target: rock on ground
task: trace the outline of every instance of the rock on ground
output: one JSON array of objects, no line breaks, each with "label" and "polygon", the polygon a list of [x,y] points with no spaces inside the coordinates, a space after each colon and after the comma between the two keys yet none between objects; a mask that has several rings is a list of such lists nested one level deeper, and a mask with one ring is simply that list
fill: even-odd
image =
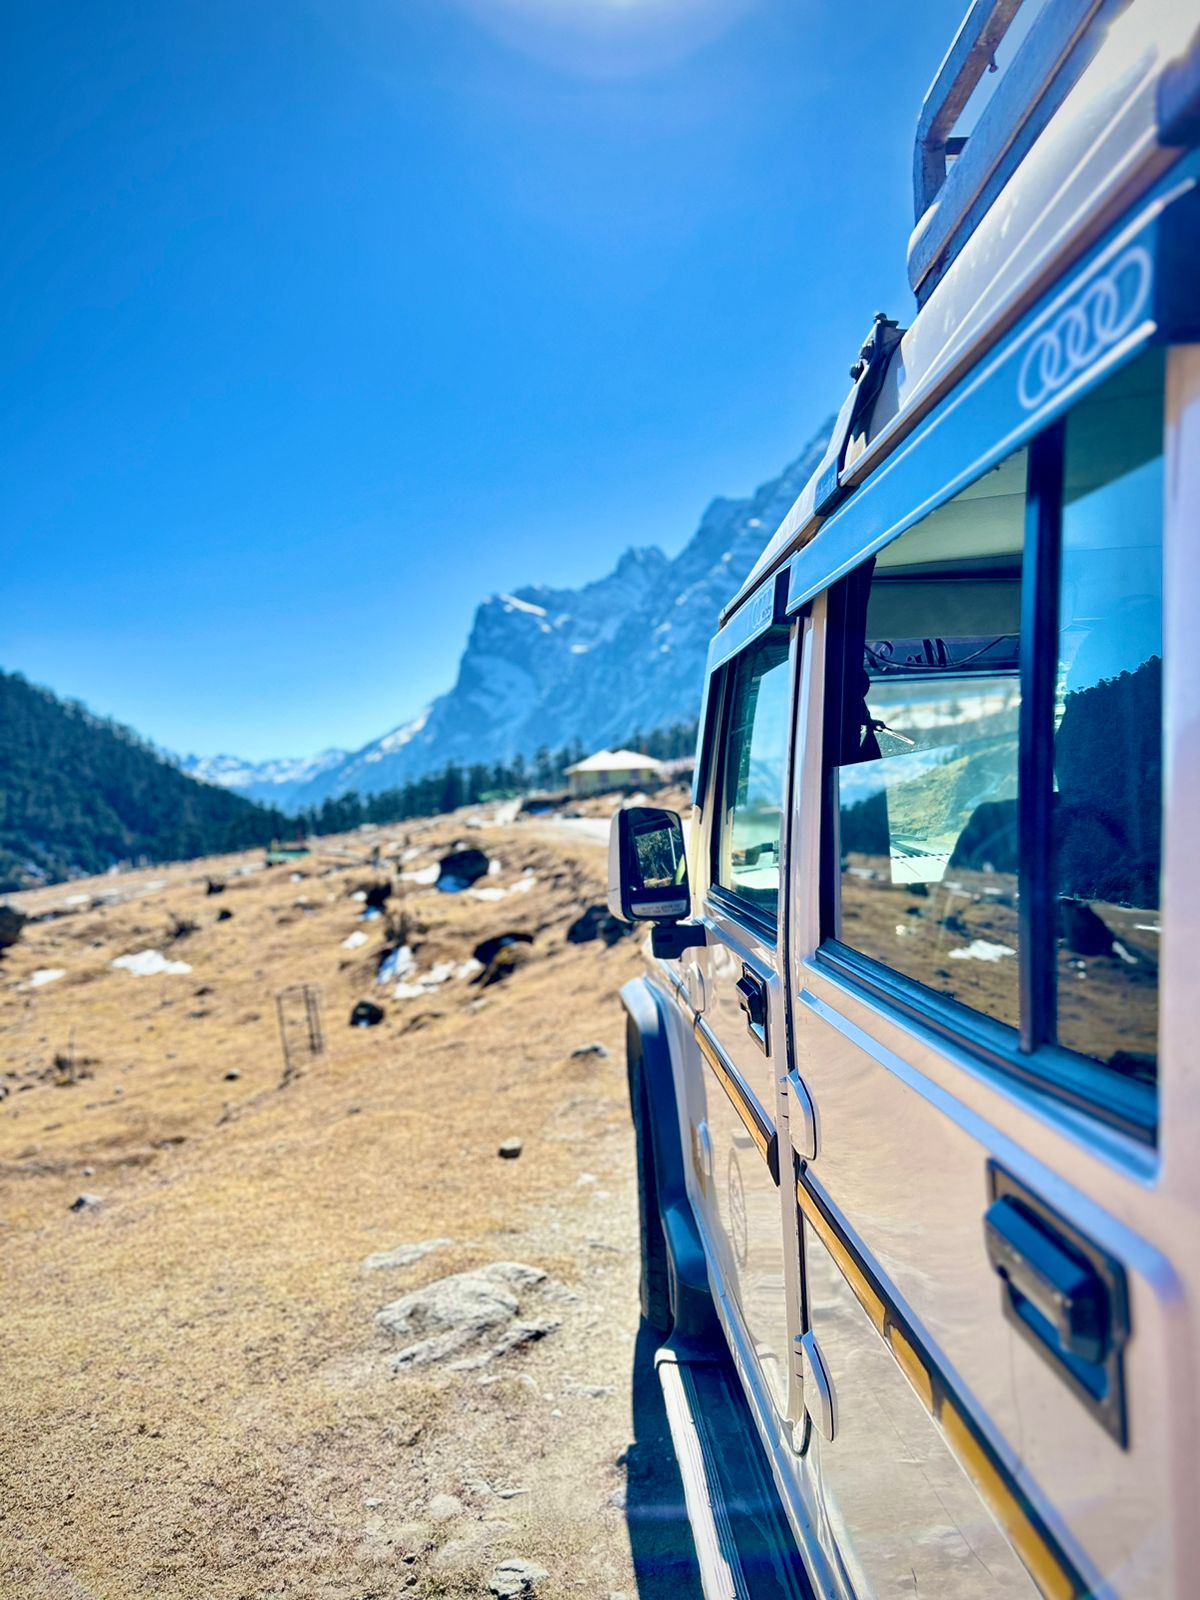
[{"label": "rock on ground", "polygon": [[542,1270],[521,1263],[499,1262],[471,1271],[441,1278],[386,1305],[376,1315],[376,1321],[401,1347],[392,1362],[393,1369],[453,1360],[452,1370],[469,1370],[532,1340],[539,1339],[559,1326],[558,1319],[533,1318],[521,1314],[528,1301],[541,1298],[557,1289]]},{"label": "rock on ground", "polygon": [[442,1237],[396,1247],[389,1251],[374,1253],[365,1258],[362,1264],[364,1271],[370,1271],[404,1267],[413,1264],[428,1255],[451,1244],[451,1239]]},{"label": "rock on ground", "polygon": [[548,1577],[547,1571],[533,1563],[518,1559],[509,1559],[499,1563],[493,1572],[489,1585],[490,1594],[500,1600],[518,1600],[522,1597],[534,1595],[537,1585]]}]

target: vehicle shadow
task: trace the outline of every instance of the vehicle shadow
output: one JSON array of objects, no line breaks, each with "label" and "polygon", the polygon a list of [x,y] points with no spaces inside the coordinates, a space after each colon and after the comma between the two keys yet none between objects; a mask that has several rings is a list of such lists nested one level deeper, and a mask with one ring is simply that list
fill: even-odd
[{"label": "vehicle shadow", "polygon": [[633,1440],[626,1453],[626,1516],[639,1600],[702,1600],[702,1591],[681,1480],[670,1435],[662,1394],[653,1361],[662,1337],[642,1321],[635,1344],[632,1377]]}]

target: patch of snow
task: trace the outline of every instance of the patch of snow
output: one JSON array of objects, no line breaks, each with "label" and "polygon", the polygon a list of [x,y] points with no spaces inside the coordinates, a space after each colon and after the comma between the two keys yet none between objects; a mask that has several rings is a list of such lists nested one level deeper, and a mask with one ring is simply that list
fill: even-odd
[{"label": "patch of snow", "polygon": [[503,594],[498,596],[505,611],[518,610],[542,618],[548,615],[545,608],[511,595]]},{"label": "patch of snow", "polygon": [[1017,953],[1011,948],[1004,945],[976,938],[969,945],[949,952],[950,958],[963,960],[970,959],[988,962],[997,962],[1008,956],[1013,956]]},{"label": "patch of snow", "polygon": [[300,785],[345,760],[349,752],[341,749],[327,749],[313,756],[293,758],[271,758],[256,762],[225,754],[203,757],[187,754],[178,764],[189,776],[212,785],[238,790],[260,785],[267,786]]},{"label": "patch of snow", "polygon": [[66,975],[66,969],[37,969],[32,973],[24,987],[32,989],[37,988],[58,980]]},{"label": "patch of snow", "polygon": [[536,876],[527,870],[526,874],[509,887],[495,887],[471,888],[464,891],[468,895],[484,902],[495,902],[503,899],[510,895],[529,891],[537,882]]},{"label": "patch of snow", "polygon": [[359,948],[368,942],[368,935],[360,931],[354,931],[342,943],[342,948],[350,950]]},{"label": "patch of snow", "polygon": [[436,884],[439,874],[439,868],[436,864],[431,866],[399,874],[402,881],[408,881],[424,886]]},{"label": "patch of snow", "polygon": [[409,946],[403,945],[389,953],[378,969],[376,981],[381,984],[403,978],[415,968],[415,958]]},{"label": "patch of snow", "polygon": [[110,963],[113,968],[126,970],[137,976],[143,976],[163,974],[189,974],[193,969],[187,962],[167,960],[158,950],[146,950],[116,958]]},{"label": "patch of snow", "polygon": [[394,998],[399,1000],[416,999],[428,994],[450,979],[474,975],[475,970],[482,970],[480,964],[473,960],[458,964],[451,960],[435,964],[427,973],[412,976],[409,980],[398,984],[393,992]]},{"label": "patch of snow", "polygon": [[427,707],[408,722],[399,726],[380,739],[377,743],[363,758],[368,761],[378,761],[385,755],[390,754],[404,747],[426,727],[432,707]]}]

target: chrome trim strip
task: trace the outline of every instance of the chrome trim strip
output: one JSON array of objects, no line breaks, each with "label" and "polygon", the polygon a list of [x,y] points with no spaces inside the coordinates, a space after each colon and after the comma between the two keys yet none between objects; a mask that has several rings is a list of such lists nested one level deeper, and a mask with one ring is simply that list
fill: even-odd
[{"label": "chrome trim strip", "polygon": [[698,1017],[693,1028],[698,1046],[768,1166],[775,1183],[779,1182],[778,1138],[776,1130],[752,1093],[745,1085],[712,1036],[706,1024]]}]

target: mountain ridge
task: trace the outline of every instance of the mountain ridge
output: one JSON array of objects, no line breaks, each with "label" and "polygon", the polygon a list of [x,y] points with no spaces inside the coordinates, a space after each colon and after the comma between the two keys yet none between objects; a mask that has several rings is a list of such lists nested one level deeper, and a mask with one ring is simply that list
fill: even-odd
[{"label": "mountain ridge", "polygon": [[257,802],[286,808],[293,795],[321,773],[346,761],[352,752],[339,748],[330,748],[310,757],[277,757],[254,761],[223,753],[205,757],[188,754],[174,759],[180,770],[196,780],[221,788],[229,789]]},{"label": "mountain ridge", "polygon": [[610,573],[573,590],[533,584],[490,596],[477,607],[454,685],[416,716],[316,774],[288,797],[291,808],[307,806],[353,791],[370,795],[447,766],[532,757],[541,746],[558,748],[580,739],[590,749],[630,738],[634,733],[696,718],[708,645],[721,609],[753,565],[819,463],[834,421],[831,417],[781,473],[744,497],[717,496],[706,508],[693,535],[674,558],[655,546],[625,549]]}]

